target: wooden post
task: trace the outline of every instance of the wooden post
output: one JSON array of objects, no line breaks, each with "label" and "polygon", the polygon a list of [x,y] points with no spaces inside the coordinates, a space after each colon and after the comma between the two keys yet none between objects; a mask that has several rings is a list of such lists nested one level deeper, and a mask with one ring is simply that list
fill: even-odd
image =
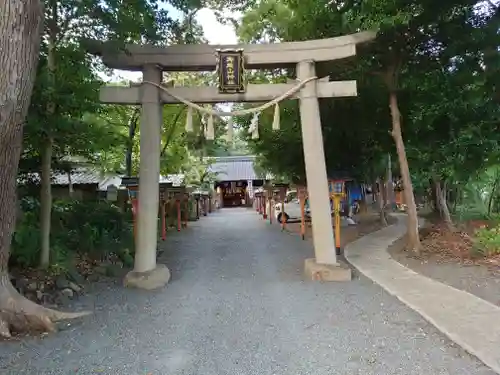
[{"label": "wooden post", "polygon": [[284,213],[285,215],[285,203],[284,198],[282,198],[281,203],[281,207],[282,217],[281,224],[282,230],[285,230],[286,228],[286,219]]},{"label": "wooden post", "polygon": [[272,191],[268,198],[269,206],[269,221],[271,225],[273,221],[274,211],[272,195]]},{"label": "wooden post", "polygon": [[133,231],[134,240],[138,239],[137,238],[137,228],[138,204],[138,186],[134,185],[131,185],[127,186],[128,197],[132,206]]},{"label": "wooden post", "polygon": [[341,251],[341,241],[340,237],[341,233],[341,223],[340,219],[341,201],[341,197],[337,195],[334,195],[334,201],[335,223],[335,239],[336,251],[336,255],[340,255]]},{"label": "wooden post", "polygon": [[184,222],[184,226],[186,229],[188,225],[189,215],[189,198],[187,196],[184,198],[185,204],[185,209]]},{"label": "wooden post", "polygon": [[181,231],[181,210],[180,203],[181,203],[179,198],[176,199],[177,217],[177,231]]},{"label": "wooden post", "polygon": [[165,202],[166,222],[166,226],[168,232],[168,228],[171,227],[171,206],[170,199],[168,196]]},{"label": "wooden post", "polygon": [[303,240],[305,240],[305,191],[303,188],[299,188],[298,192],[300,205],[301,213],[301,220],[300,231],[302,239]]},{"label": "wooden post", "polygon": [[161,203],[161,228],[162,232],[161,236],[163,241],[166,240],[166,210],[165,203],[163,200]]},{"label": "wooden post", "polygon": [[336,255],[340,255],[341,251],[341,239],[340,241],[341,227],[340,217],[341,205],[342,200],[347,198],[345,183],[345,181],[341,180],[330,180],[329,183],[330,199],[333,199],[333,204],[335,224],[334,228],[335,232],[335,251]]}]

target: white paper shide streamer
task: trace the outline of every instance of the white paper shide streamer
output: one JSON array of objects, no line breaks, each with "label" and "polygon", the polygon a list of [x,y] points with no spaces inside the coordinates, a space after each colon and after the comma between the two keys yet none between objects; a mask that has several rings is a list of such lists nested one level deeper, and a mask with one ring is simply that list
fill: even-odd
[{"label": "white paper shide streamer", "polygon": [[258,127],[259,123],[259,117],[260,113],[259,112],[255,112],[253,116],[251,122],[248,132],[251,133],[251,139],[259,139],[259,131]]},{"label": "white paper shide streamer", "polygon": [[272,125],[272,129],[276,131],[276,130],[280,130],[280,112],[279,105],[280,104],[276,103],[275,108],[273,121]]},{"label": "white paper shide streamer", "polygon": [[215,138],[214,119],[213,115],[209,113],[208,118],[207,124],[206,139],[209,140],[214,140]]},{"label": "white paper shide streamer", "polygon": [[[270,107],[274,107],[274,114],[272,128],[274,130],[280,130],[280,114],[279,103],[298,92],[305,84],[319,78],[315,76],[301,81],[285,93],[260,106],[253,108],[249,108],[228,112],[215,110],[213,106],[209,105],[199,105],[188,100],[178,95],[173,91],[168,88],[154,82],[148,81],[143,81],[143,84],[149,84],[154,86],[167,93],[171,96],[187,106],[186,127],[186,132],[193,132],[193,111],[196,110],[202,114],[201,122],[206,140],[215,140],[214,116],[221,117],[229,117],[227,123],[227,137],[228,141],[233,141],[233,116],[241,116],[253,114],[249,131],[252,139],[259,139],[259,125],[258,120],[260,113]],[[208,121],[206,118],[208,115]]]},{"label": "white paper shide streamer", "polygon": [[193,108],[189,106],[188,106],[187,110],[186,121],[186,126],[185,128],[186,132],[193,132]]}]

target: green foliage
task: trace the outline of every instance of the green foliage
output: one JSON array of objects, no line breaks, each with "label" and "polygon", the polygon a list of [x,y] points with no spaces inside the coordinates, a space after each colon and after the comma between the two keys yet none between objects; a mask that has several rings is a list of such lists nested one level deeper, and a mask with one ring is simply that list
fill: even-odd
[{"label": "green foliage", "polygon": [[184,167],[185,173],[185,178],[184,183],[188,185],[192,185],[198,187],[202,189],[209,190],[213,189],[214,182],[217,180],[217,172],[213,172],[210,168],[214,162],[214,158],[206,158],[200,159],[195,157],[191,157],[188,164]]},{"label": "green foliage", "polygon": [[469,180],[460,190],[460,201],[457,206],[455,215],[459,221],[479,219],[488,220],[496,220],[500,212],[500,166],[495,164],[485,168],[477,173],[471,176]]},{"label": "green foliage", "polygon": [[[259,127],[259,139],[252,140],[250,134],[246,133],[246,139],[251,150],[258,156],[257,163],[264,173],[269,172],[286,180],[296,182],[305,180],[305,170],[303,158],[302,143],[299,114],[297,102],[290,101],[280,105],[280,118],[281,128],[278,132],[271,129],[274,113],[274,109],[270,109],[266,111],[259,116],[259,122],[266,125]],[[243,118],[240,125],[247,129],[250,125],[251,117]]]},{"label": "green foliage", "polygon": [[478,229],[475,233],[474,240],[474,250],[485,256],[489,256],[494,255],[500,253],[500,226],[496,226],[492,228],[482,228]]},{"label": "green foliage", "polygon": [[[132,219],[130,213],[121,213],[117,207],[105,201],[68,201],[54,201],[52,220],[51,247],[51,258],[55,264],[66,264],[72,262],[75,254],[86,255],[97,260],[103,260],[112,255],[117,256],[127,265],[131,265],[133,250]],[[30,198],[26,198],[21,201],[22,212],[14,236],[10,261],[12,265],[23,267],[34,267],[38,265],[40,249],[39,202]]]},{"label": "green foliage", "polygon": [[[224,137],[226,123],[219,119],[215,119],[216,140],[207,142],[204,132],[201,114],[194,110],[193,115],[193,133],[187,133],[185,129],[187,109],[185,105],[164,105],[163,110],[163,117],[160,166],[162,175],[175,174],[189,169],[193,163],[192,159],[200,158],[226,152],[228,147]],[[116,172],[125,173],[125,157],[127,146],[129,146],[132,154],[132,175],[137,175],[139,168],[140,136],[140,107],[112,105],[101,106],[99,114],[93,116],[100,129],[106,129],[109,134],[104,134],[95,141],[95,150],[89,157],[92,162],[100,167],[103,172]],[[196,86],[213,83],[212,74],[204,74],[174,73],[168,75],[167,79],[174,81],[176,85],[187,86]],[[129,131],[132,126],[133,132]]]},{"label": "green foliage", "polygon": [[[358,93],[356,98],[323,99],[320,104],[327,169],[347,171],[355,177],[367,180],[384,174],[384,162],[387,154],[391,154],[396,162],[394,143],[391,136],[391,115],[388,108],[388,90],[396,91],[402,118],[402,127],[412,178],[421,194],[427,194],[430,179],[438,179],[460,199],[459,212],[464,213],[472,210],[463,208],[474,203],[467,200],[465,186],[476,180],[498,155],[500,113],[498,105],[500,56],[496,47],[500,45],[498,7],[491,3],[479,9],[475,0],[449,0],[436,2],[428,0],[376,0],[340,2],[304,0],[266,0],[253,5],[244,15],[238,31],[242,40],[256,42],[272,40],[289,41],[315,39],[339,36],[369,29],[379,32],[376,41],[358,49],[356,59],[317,64],[317,76],[322,77],[327,75],[336,80],[357,79]],[[281,176],[302,175],[302,147],[298,119],[288,116],[285,108],[282,118],[282,131],[270,135],[272,115],[261,115],[260,140],[248,142],[253,152],[258,155],[263,167]],[[491,205],[487,193],[479,201],[486,207],[485,214],[496,208],[496,193]],[[267,74],[268,79],[294,75],[293,68],[283,72]],[[491,190],[493,185],[484,181],[480,189]],[[248,121],[241,121],[241,126],[248,127]]]}]

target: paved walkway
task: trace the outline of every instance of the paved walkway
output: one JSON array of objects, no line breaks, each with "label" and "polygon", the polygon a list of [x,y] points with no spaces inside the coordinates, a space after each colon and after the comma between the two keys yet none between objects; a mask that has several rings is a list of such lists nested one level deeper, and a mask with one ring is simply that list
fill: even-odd
[{"label": "paved walkway", "polygon": [[113,286],[83,300],[82,304],[95,309],[95,315],[43,339],[35,339],[0,344],[0,374],[33,374],[205,375],[371,375],[444,375],[490,375],[495,374],[475,358],[454,345],[420,316],[363,276],[347,283],[323,283],[304,281],[302,277],[303,259],[312,256],[310,245],[296,236],[280,232],[279,228],[265,223],[255,212],[241,209],[228,209],[202,219],[185,232],[171,234],[161,259],[172,268],[173,280],[167,288],[151,293]]},{"label": "paved walkway", "polygon": [[360,239],[346,247],[345,252],[347,260],[361,272],[416,311],[451,339],[471,353],[475,355],[500,374],[500,308],[486,301],[471,294],[444,284],[421,275],[405,267],[391,258],[387,251],[388,246],[397,238],[402,237],[406,231],[405,217],[397,215],[399,220],[397,224]]}]

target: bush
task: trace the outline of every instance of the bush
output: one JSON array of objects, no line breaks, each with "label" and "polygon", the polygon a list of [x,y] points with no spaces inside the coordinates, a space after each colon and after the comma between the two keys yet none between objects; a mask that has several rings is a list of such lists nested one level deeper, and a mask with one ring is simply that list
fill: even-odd
[{"label": "bush", "polygon": [[[71,262],[77,254],[88,256],[96,260],[103,260],[113,256],[119,257],[127,266],[133,261],[133,241],[132,218],[130,213],[123,213],[114,205],[106,201],[87,201],[65,200],[67,201],[54,201],[52,211],[51,244],[51,262],[56,264]],[[11,264],[24,267],[34,267],[38,265],[40,250],[40,223],[39,219],[40,207],[38,200],[26,198],[21,201],[22,216],[18,221],[12,244]]]},{"label": "bush", "polygon": [[485,256],[489,256],[500,253],[500,226],[496,226],[492,228],[482,228],[478,229],[475,233],[474,240],[474,249],[480,253]]}]

